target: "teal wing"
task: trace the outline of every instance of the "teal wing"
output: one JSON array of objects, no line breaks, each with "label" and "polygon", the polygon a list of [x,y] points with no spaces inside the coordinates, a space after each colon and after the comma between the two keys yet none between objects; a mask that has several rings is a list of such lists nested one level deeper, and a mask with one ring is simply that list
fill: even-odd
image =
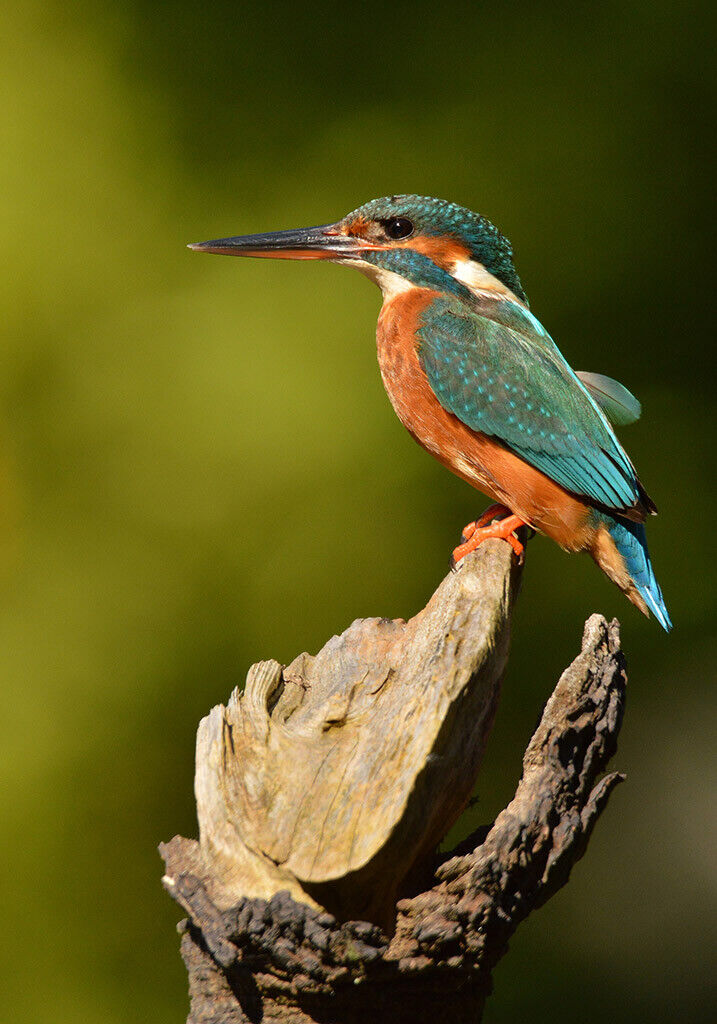
[{"label": "teal wing", "polygon": [[537,320],[524,307],[509,301],[491,301],[472,309],[457,299],[440,296],[425,310],[418,332],[419,357],[430,384],[441,404],[471,428],[499,440],[515,453],[569,491],[597,505],[626,514],[637,512],[641,517],[652,505],[640,484],[633,467],[606,418]]}]

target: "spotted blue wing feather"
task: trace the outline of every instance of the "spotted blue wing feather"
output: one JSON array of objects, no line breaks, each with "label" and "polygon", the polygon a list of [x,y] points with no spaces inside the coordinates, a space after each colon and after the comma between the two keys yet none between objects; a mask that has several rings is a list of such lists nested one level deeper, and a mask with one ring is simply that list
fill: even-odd
[{"label": "spotted blue wing feather", "polygon": [[473,309],[456,297],[440,296],[424,312],[418,332],[419,357],[430,384],[442,405],[473,429],[496,438],[522,458],[569,491],[607,509],[625,513],[640,507],[645,495],[631,463],[604,415],[540,324],[525,307],[507,300],[480,299]]}]

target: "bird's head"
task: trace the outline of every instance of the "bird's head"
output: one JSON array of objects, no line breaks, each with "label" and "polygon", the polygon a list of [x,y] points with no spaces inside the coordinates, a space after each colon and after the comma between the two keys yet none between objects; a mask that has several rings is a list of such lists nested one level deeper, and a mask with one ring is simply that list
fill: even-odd
[{"label": "bird's head", "polygon": [[467,291],[500,291],[511,293],[524,303],[526,299],[514,267],[510,243],[487,219],[456,204],[434,198],[409,195],[398,195],[370,201],[335,223],[321,226],[266,234],[232,237],[191,245],[196,250],[229,255],[290,259],[322,259],[354,266],[380,284],[386,298],[412,287],[426,287],[461,293]]}]

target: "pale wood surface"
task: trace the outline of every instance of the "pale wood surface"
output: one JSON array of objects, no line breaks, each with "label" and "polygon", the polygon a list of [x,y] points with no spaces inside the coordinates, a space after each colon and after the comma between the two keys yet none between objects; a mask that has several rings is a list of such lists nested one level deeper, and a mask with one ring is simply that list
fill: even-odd
[{"label": "pale wood surface", "polygon": [[197,739],[195,788],[200,832],[200,851],[214,904],[225,909],[243,896],[269,897],[283,889],[311,905],[328,906],[334,912],[384,923],[392,918],[398,888],[432,850],[460,814],[471,793],[497,702],[500,680],[507,657],[511,608],[520,573],[509,545],[491,540],[444,580],[425,608],[410,620],[358,619],[341,636],[333,637],[314,657],[303,653],[285,668],[271,660],[251,667],[244,690],[235,689],[226,707],[218,706],[200,723]]}]

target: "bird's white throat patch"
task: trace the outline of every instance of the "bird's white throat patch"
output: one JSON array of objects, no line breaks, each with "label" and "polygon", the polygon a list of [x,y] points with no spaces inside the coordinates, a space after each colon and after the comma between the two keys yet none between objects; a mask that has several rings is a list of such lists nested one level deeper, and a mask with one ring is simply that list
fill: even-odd
[{"label": "bird's white throat patch", "polygon": [[383,294],[384,302],[389,302],[398,295],[413,289],[417,286],[406,278],[394,272],[360,259],[354,260],[343,260],[339,262],[348,263],[357,269],[380,287]]}]

